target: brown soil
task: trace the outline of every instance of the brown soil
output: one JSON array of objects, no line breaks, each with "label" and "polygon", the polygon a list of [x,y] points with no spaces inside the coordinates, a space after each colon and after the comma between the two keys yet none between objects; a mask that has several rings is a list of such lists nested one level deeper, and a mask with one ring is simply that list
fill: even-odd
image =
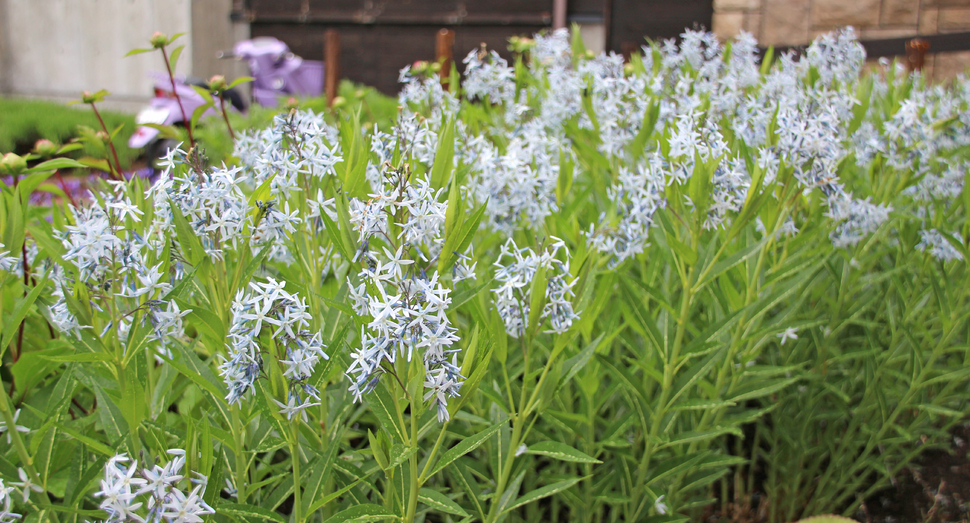
[{"label": "brown soil", "polygon": [[879,493],[868,499],[865,506],[855,518],[866,523],[970,523],[970,458],[967,453],[970,448],[970,424],[963,424],[955,427],[951,432],[950,451],[936,449],[926,450],[914,464],[897,477],[894,486]]}]

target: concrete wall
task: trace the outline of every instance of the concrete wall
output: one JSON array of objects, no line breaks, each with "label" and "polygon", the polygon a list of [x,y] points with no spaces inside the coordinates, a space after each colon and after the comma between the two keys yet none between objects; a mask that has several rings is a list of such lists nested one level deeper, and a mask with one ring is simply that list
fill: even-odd
[{"label": "concrete wall", "polygon": [[[713,31],[724,39],[729,39],[743,30],[753,34],[761,43],[768,45],[799,45],[808,43],[817,35],[847,25],[854,26],[860,39],[873,39],[929,35],[970,30],[970,0],[714,0]],[[970,66],[970,51],[927,55],[924,73],[928,78],[939,81],[954,77]]]},{"label": "concrete wall", "polygon": [[158,52],[123,57],[131,49],[149,47],[148,39],[155,30],[171,35],[186,32],[172,46],[185,45],[175,72],[205,77],[218,73],[233,77],[247,75],[246,67],[232,61],[218,61],[215,57],[216,50],[231,49],[234,40],[248,38],[248,25],[230,23],[231,0],[0,0],[0,94],[8,96],[25,96],[67,101],[79,98],[81,91],[109,90],[112,94],[104,103],[107,108],[135,111],[145,104],[152,96],[152,81],[147,74],[152,71],[164,71],[164,63]]}]

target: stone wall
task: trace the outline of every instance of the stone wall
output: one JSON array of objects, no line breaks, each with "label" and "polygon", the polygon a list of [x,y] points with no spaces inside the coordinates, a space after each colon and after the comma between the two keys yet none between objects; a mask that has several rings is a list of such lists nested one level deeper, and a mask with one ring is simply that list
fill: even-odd
[{"label": "stone wall", "polygon": [[[970,31],[970,0],[714,0],[713,32],[725,40],[737,35],[743,30],[753,34],[762,45],[800,45],[809,43],[815,36],[846,25],[854,26],[860,39],[874,39],[931,35],[943,33]],[[924,70],[925,76],[936,81],[945,80],[965,71],[970,64],[970,51],[927,54]]]},{"label": "stone wall", "polygon": [[168,34],[185,33],[174,45],[185,45],[177,66],[177,72],[205,78],[217,73],[236,77],[248,74],[244,64],[214,59],[217,50],[231,49],[233,41],[248,38],[248,24],[232,24],[229,19],[231,0],[0,0],[0,95],[46,98],[61,101],[78,100],[82,91],[108,90],[112,93],[104,105],[108,109],[136,111],[152,97],[151,71],[165,71],[160,53],[147,53],[124,58],[130,49],[149,47],[148,39],[155,30]]}]

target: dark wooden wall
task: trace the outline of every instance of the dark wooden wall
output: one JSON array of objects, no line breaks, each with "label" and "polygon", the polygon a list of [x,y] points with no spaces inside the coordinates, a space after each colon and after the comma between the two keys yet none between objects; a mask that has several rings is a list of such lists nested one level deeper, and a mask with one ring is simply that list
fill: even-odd
[{"label": "dark wooden wall", "polygon": [[[507,39],[515,34],[529,36],[552,25],[553,0],[235,0],[237,15],[250,20],[252,36],[273,36],[285,41],[296,54],[308,59],[321,60],[323,56],[324,30],[338,29],[341,40],[341,73],[344,78],[376,87],[383,92],[391,94],[398,92],[397,75],[401,67],[418,60],[434,60],[435,33],[442,28],[455,30],[454,56],[459,67],[464,56],[483,42],[508,59]],[[567,0],[567,14],[571,21],[607,24],[608,48],[620,52],[645,44],[643,37],[664,38],[678,35],[687,27],[699,25],[709,28],[713,11],[712,0]]]},{"label": "dark wooden wall", "polygon": [[713,0],[604,0],[608,5],[609,28],[608,37],[608,48],[617,52],[627,52],[632,45],[635,50],[645,44],[644,36],[656,40],[674,38],[680,35],[685,29],[699,29],[710,30],[713,14]]}]

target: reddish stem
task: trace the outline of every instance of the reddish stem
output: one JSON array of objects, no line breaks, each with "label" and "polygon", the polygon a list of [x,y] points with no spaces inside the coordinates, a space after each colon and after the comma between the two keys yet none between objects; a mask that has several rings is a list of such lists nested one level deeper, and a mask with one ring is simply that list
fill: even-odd
[{"label": "reddish stem", "polygon": [[68,190],[64,181],[59,171],[60,170],[55,170],[55,174],[59,181],[62,186],[62,189],[70,202],[75,208],[78,208],[78,204],[73,198],[72,194]]},{"label": "reddish stem", "polygon": [[[91,106],[103,130],[108,136],[107,144],[113,156],[115,164],[113,175],[117,181],[123,179],[120,163],[115,148],[111,139],[111,134],[108,130],[101,116],[95,106],[95,102],[91,102]],[[110,169],[111,165],[110,162],[108,162]]]},{"label": "reddish stem", "polygon": [[228,129],[231,138],[234,142],[235,137],[229,121],[227,115],[225,107],[224,99],[222,93],[218,93],[220,103],[220,107],[223,117]]},{"label": "reddish stem", "polygon": [[180,110],[183,121],[186,125],[186,129],[187,131],[191,149],[195,146],[191,126],[191,122],[187,117],[180,97],[177,92],[173,73],[167,53],[164,47],[160,47],[169,77],[173,94],[174,95]]}]

